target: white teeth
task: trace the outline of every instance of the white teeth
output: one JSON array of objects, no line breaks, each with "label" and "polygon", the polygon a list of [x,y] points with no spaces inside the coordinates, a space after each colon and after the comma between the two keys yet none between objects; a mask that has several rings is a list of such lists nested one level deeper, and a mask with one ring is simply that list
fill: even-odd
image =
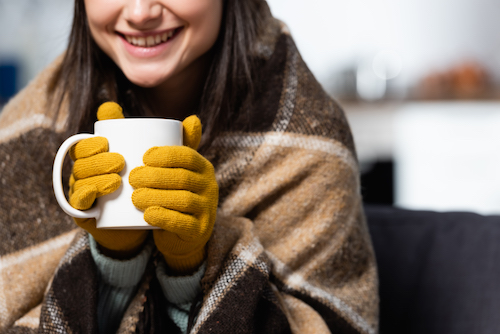
[{"label": "white teeth", "polygon": [[148,37],[142,37],[130,36],[124,35],[124,36],[128,43],[129,43],[136,46],[147,47],[151,47],[157,45],[170,39],[173,35],[175,30],[171,30],[169,31],[161,34],[146,36]]},{"label": "white teeth", "polygon": [[154,46],[155,44],[155,38],[152,36],[148,36],[146,40],[147,42],[147,46]]}]

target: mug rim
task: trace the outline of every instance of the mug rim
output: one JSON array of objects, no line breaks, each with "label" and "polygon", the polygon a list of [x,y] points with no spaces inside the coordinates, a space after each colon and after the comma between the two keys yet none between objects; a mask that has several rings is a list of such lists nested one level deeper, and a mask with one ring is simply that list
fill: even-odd
[{"label": "mug rim", "polygon": [[128,122],[132,121],[136,122],[151,121],[162,121],[173,122],[182,123],[182,121],[175,119],[168,118],[148,117],[136,117],[132,118],[125,118],[113,119],[99,120],[94,123],[108,122],[111,121],[115,122],[117,121],[124,122]]}]

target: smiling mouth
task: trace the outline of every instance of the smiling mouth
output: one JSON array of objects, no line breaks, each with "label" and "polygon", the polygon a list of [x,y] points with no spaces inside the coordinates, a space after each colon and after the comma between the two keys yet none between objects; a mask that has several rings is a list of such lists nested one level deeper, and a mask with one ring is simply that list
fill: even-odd
[{"label": "smiling mouth", "polygon": [[122,33],[118,33],[121,37],[125,39],[129,44],[139,47],[147,48],[156,46],[167,42],[173,38],[181,31],[183,27],[172,29],[164,32],[145,35],[137,36],[131,35],[127,35]]}]

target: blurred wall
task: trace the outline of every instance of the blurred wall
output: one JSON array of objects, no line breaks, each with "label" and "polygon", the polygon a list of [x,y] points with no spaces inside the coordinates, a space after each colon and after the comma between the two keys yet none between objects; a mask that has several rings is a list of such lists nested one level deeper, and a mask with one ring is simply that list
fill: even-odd
[{"label": "blurred wall", "polygon": [[[399,75],[390,81],[402,94],[422,76],[433,70],[467,59],[477,60],[485,65],[496,81],[500,81],[500,39],[498,35],[500,30],[500,0],[374,0],[370,1],[354,0],[345,1],[335,0],[268,0],[273,14],[287,23],[304,58],[321,83],[328,88],[338,72],[348,68],[355,68],[363,63],[371,63],[376,55],[383,51],[389,51],[398,57],[402,67]],[[46,65],[65,49],[71,22],[73,0],[0,0],[0,59],[13,58],[20,62],[18,88],[22,87]]]},{"label": "blurred wall", "polygon": [[449,66],[464,60],[475,60],[484,65],[493,76],[494,81],[500,82],[500,1],[494,0],[360,0],[341,1],[337,0],[267,0],[274,15],[287,23],[304,58],[313,72],[324,85],[328,85],[334,74],[346,67],[355,66],[366,61],[371,62],[377,53],[388,50],[400,56],[402,67],[399,77],[393,79],[396,85],[403,89],[411,87],[421,77],[434,70]]},{"label": "blurred wall", "polygon": [[73,15],[73,0],[0,0],[0,63],[18,63],[18,72],[17,89],[24,87],[31,79],[65,49]]}]

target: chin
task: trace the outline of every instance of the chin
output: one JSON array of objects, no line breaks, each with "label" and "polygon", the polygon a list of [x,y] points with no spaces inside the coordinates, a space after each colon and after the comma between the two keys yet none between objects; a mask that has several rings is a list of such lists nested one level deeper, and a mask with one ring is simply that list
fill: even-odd
[{"label": "chin", "polygon": [[141,87],[146,88],[150,88],[155,87],[159,85],[164,81],[167,79],[163,77],[159,78],[156,74],[149,75],[145,74],[137,76],[138,75],[129,75],[125,74],[128,79],[134,84]]},{"label": "chin", "polygon": [[119,66],[122,70],[125,76],[134,84],[141,87],[146,88],[150,88],[155,87],[167,80],[172,76],[172,71],[158,66],[131,66],[125,63],[124,66]]}]

